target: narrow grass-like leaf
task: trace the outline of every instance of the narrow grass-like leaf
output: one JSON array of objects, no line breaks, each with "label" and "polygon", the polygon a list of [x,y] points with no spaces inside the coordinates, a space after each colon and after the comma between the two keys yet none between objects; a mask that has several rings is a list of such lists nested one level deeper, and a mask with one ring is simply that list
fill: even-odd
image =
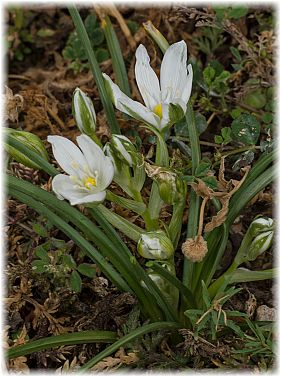
[{"label": "narrow grass-like leaf", "polygon": [[14,148],[18,150],[31,160],[37,164],[43,170],[51,176],[53,176],[59,173],[56,168],[52,166],[49,162],[34,151],[11,135],[7,135],[7,137],[5,141]]},{"label": "narrow grass-like leaf", "polygon": [[[27,182],[18,179],[14,177],[9,177],[9,183],[10,193],[14,193],[21,202],[24,198],[36,211],[42,213],[47,216],[50,220],[56,219],[55,225],[59,224],[63,228],[59,228],[63,231],[67,230],[66,234],[72,239],[72,233],[79,238],[81,242],[86,241],[80,234],[45,207],[52,204],[56,213],[62,208],[68,215],[68,221],[75,222],[82,231],[86,230],[87,235],[96,243],[95,236],[97,237],[101,248],[105,248],[106,254],[125,280],[127,281],[132,290],[143,304],[142,309],[148,311],[151,319],[158,320],[162,318],[157,305],[150,305],[153,301],[152,294],[157,303],[168,320],[177,320],[176,313],[164,297],[159,289],[156,285],[145,272],[112,227],[107,222],[102,215],[98,213],[99,220],[107,228],[112,241],[108,240],[103,244],[99,233],[96,228],[94,234],[91,233],[91,226],[94,230],[94,224],[79,212],[65,202],[60,201],[51,194]],[[148,288],[148,290],[138,283],[142,280]],[[90,253],[89,257],[95,261],[95,253]],[[43,199],[45,206],[39,208],[39,204]],[[36,197],[35,201],[28,196],[32,194]],[[60,211],[60,216],[64,217],[64,212]],[[81,222],[76,222],[77,218],[81,218]],[[120,274],[117,278],[117,284],[120,279]],[[91,244],[85,245],[93,248]],[[106,273],[112,273],[112,269]],[[26,192],[26,186],[29,188]],[[124,283],[120,286],[124,287]],[[73,211],[76,211],[75,215]],[[116,247],[116,241],[118,246]],[[85,252],[87,253],[87,247]]]},{"label": "narrow grass-like leaf", "polygon": [[81,331],[68,334],[59,335],[47,337],[33,341],[28,342],[28,343],[11,348],[7,350],[7,357],[11,359],[22,356],[48,349],[67,345],[71,345],[91,343],[112,343],[116,341],[117,337],[116,332],[108,331],[100,331]]},{"label": "narrow grass-like leaf", "polygon": [[99,210],[102,214],[105,219],[112,225],[133,241],[138,242],[142,233],[144,233],[144,230],[140,228],[126,219],[113,212],[104,206],[103,205],[99,205]]},{"label": "narrow grass-like leaf", "polygon": [[51,211],[44,205],[28,196],[22,192],[15,189],[11,186],[9,189],[9,194],[19,200],[25,203],[42,215],[46,217],[56,226],[60,229],[74,241],[85,253],[103,272],[114,284],[122,290],[129,291],[131,290],[120,275],[116,273],[100,253],[72,227]]},{"label": "narrow grass-like leaf", "polygon": [[146,325],[145,325],[132,331],[127,335],[126,335],[120,339],[90,360],[79,369],[83,372],[87,371],[100,361],[111,354],[116,351],[121,347],[123,347],[128,343],[130,343],[135,340],[141,336],[151,332],[163,329],[166,330],[171,330],[181,328],[180,324],[173,322],[158,322]]},{"label": "narrow grass-like leaf", "polygon": [[230,283],[239,283],[244,282],[257,281],[271,279],[275,278],[278,276],[278,272],[277,268],[270,269],[258,271],[253,271],[240,268],[238,268],[232,275],[230,279]]},{"label": "narrow grass-like leaf", "polygon": [[151,261],[149,264],[149,267],[157,272],[161,275],[166,279],[180,291],[184,296],[189,307],[192,308],[196,307],[196,302],[191,291],[184,285],[182,283],[176,276],[174,276],[168,271],[160,265],[155,261]]},{"label": "narrow grass-like leaf", "polygon": [[119,42],[117,37],[110,19],[107,15],[101,22],[104,33],[109,51],[111,56],[113,69],[115,74],[117,84],[124,93],[130,97],[131,96],[129,83],[126,69],[122,53]]},{"label": "narrow grass-like leaf", "polygon": [[93,50],[88,36],[84,25],[79,13],[75,5],[72,5],[68,8],[76,29],[77,34],[82,42],[93,74],[93,76],[97,85],[100,96],[104,109],[110,129],[111,129],[112,133],[120,134],[119,126],[116,118],[111,100],[106,91],[103,79],[102,73]]}]

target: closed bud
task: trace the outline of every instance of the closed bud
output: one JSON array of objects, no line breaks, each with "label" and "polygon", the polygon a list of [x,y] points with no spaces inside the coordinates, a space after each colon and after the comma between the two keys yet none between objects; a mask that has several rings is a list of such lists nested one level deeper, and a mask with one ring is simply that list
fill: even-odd
[{"label": "closed bud", "polygon": [[[173,306],[171,307],[177,307],[178,303],[179,293],[177,288],[161,275],[152,269],[150,267],[146,272],[151,279],[156,285],[161,292],[169,303]],[[157,261],[157,263],[160,263],[161,267],[165,268],[171,275],[175,276],[175,267],[173,263],[169,261],[163,260],[165,261]],[[141,283],[143,287],[147,288],[146,284],[142,281]],[[148,262],[147,265],[152,262]]]},{"label": "closed bud", "polygon": [[256,259],[256,258],[267,250],[268,250],[272,243],[274,232],[272,231],[266,231],[268,232],[261,233],[257,236],[255,237],[250,246],[246,257],[247,261],[252,261]]},{"label": "closed bud", "polygon": [[122,135],[116,135],[116,134],[112,136],[111,146],[117,157],[123,162],[131,167],[135,165],[136,165],[138,158],[138,153],[135,147],[131,141],[126,137]]},{"label": "closed bud", "polygon": [[250,225],[248,231],[251,237],[255,237],[262,232],[265,232],[273,229],[274,223],[273,219],[269,218],[263,218],[262,217],[255,219]]},{"label": "closed bud", "polygon": [[157,182],[160,196],[163,201],[168,204],[174,204],[182,199],[184,195],[185,191],[185,185],[183,181],[179,177],[176,173],[168,169],[160,167],[148,165],[146,162],[145,167],[147,175]]},{"label": "closed bud", "polygon": [[95,132],[96,128],[96,115],[95,110],[93,104],[91,100],[83,91],[78,88],[76,88],[73,95],[72,104],[72,110],[75,121],[77,126],[82,134],[85,134],[89,136],[93,136]]},{"label": "closed bud", "polygon": [[[6,132],[16,139],[21,142],[29,148],[48,161],[48,156],[47,152],[43,143],[39,137],[29,132],[15,130],[9,128],[5,128]],[[5,144],[5,148],[10,155],[14,159],[18,162],[28,167],[36,169],[40,169],[39,165],[38,165],[27,157],[17,149],[6,143]]]},{"label": "closed bud", "polygon": [[240,265],[246,261],[254,261],[257,257],[268,249],[272,243],[273,236],[274,232],[274,221],[270,218],[258,218],[251,223],[246,233],[239,249],[236,255],[235,260],[236,265]]},{"label": "closed bud", "polygon": [[137,249],[140,255],[145,258],[152,259],[161,259],[163,260],[168,259],[174,254],[174,249],[173,245],[171,241],[161,229],[157,231],[153,231],[142,234],[138,242]]}]

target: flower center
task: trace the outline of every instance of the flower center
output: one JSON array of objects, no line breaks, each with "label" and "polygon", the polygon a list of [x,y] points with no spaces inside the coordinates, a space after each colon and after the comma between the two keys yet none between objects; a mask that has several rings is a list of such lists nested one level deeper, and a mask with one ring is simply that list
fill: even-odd
[{"label": "flower center", "polygon": [[160,117],[161,120],[163,116],[162,111],[162,103],[157,104],[153,109],[153,112]]},{"label": "flower center", "polygon": [[95,178],[91,177],[87,177],[84,181],[84,186],[88,189],[92,188],[90,187],[92,186],[96,187],[97,183]]}]

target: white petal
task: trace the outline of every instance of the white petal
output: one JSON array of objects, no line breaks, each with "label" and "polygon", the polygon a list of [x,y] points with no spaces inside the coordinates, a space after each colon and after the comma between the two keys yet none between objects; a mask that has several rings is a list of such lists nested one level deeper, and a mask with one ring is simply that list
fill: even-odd
[{"label": "white petal", "polygon": [[71,205],[75,205],[79,204],[95,202],[100,202],[104,200],[106,195],[105,191],[96,192],[94,193],[88,190],[79,189],[76,185],[74,185],[70,177],[65,175],[59,174],[54,177],[52,182],[52,186],[53,190],[59,199],[65,199],[69,200]]},{"label": "white petal", "polygon": [[86,161],[82,153],[78,147],[72,142],[66,138],[61,136],[48,136],[47,141],[52,144],[53,154],[58,163],[64,171],[70,175],[77,176],[81,176],[81,171],[86,164]]},{"label": "white petal", "polygon": [[186,65],[187,61],[187,47],[185,41],[181,41],[171,45],[167,50],[164,56],[161,67],[160,76],[160,81],[162,101],[169,103],[173,102],[173,99],[181,97],[184,89],[187,84],[187,69]]},{"label": "white petal", "polygon": [[112,93],[113,101],[116,108],[121,111],[129,115],[138,120],[140,120],[153,126],[157,128],[160,122],[160,118],[155,114],[139,102],[134,101],[121,91],[117,85],[113,83],[109,76],[105,74],[102,75],[110,86]]},{"label": "white petal", "polygon": [[161,102],[159,81],[157,75],[153,70],[150,65],[150,60],[149,56],[145,47],[141,44],[136,51],[136,57],[135,74],[136,80],[139,90],[146,105],[150,110],[153,110],[155,106]]},{"label": "white petal", "polygon": [[[185,106],[188,102],[191,94],[193,77],[193,71],[192,66],[190,63],[187,67],[189,75],[188,73],[185,83],[183,83],[183,89],[181,97],[182,100],[185,104]],[[184,113],[186,110],[186,106],[184,110]]]},{"label": "white petal", "polygon": [[[73,182],[69,176],[61,174],[59,174],[54,177],[52,181],[52,188],[58,198],[62,200],[62,199],[66,199],[70,201],[75,200],[81,198],[85,196],[85,191],[79,189]],[[88,194],[87,192],[86,195]]]},{"label": "white petal", "polygon": [[105,157],[103,170],[102,170],[100,178],[98,181],[98,188],[101,190],[105,190],[111,183],[113,179],[115,171],[114,165],[110,157]]},{"label": "white petal", "polygon": [[99,203],[100,202],[104,201],[104,200],[106,196],[106,191],[102,191],[94,194],[86,195],[78,199],[71,200],[71,205],[83,204],[87,204],[95,202]]},{"label": "white petal", "polygon": [[97,170],[99,172],[103,170],[103,164],[105,157],[105,156],[101,148],[88,136],[84,134],[79,136],[78,136],[76,140],[85,158],[87,165],[92,173],[93,173]]},{"label": "white petal", "polygon": [[131,167],[133,163],[131,155],[129,154],[125,148],[120,140],[121,139],[126,140],[124,141],[130,142],[130,140],[125,137],[121,135],[114,135],[114,142],[116,147],[119,152],[128,163]]}]

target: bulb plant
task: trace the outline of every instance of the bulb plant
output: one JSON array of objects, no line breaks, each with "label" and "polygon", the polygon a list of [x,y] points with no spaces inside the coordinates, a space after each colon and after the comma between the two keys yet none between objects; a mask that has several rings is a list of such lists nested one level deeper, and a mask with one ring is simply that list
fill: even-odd
[{"label": "bulb plant", "polygon": [[[104,146],[96,134],[97,119],[92,100],[77,87],[73,94],[73,116],[81,135],[76,138],[76,144],[65,137],[50,135],[47,140],[52,146],[52,153],[63,173],[50,164],[42,143],[32,134],[9,131],[5,143],[11,156],[24,164],[41,169],[52,177],[52,193],[9,175],[7,181],[10,195],[26,204],[45,217],[77,244],[119,290],[132,293],[137,297],[143,320],[151,322],[119,340],[111,334],[104,334],[103,341],[114,343],[83,366],[80,370],[86,370],[128,342],[146,333],[160,329],[192,328],[194,324],[194,310],[202,314],[206,307],[206,296],[213,309],[215,300],[225,303],[229,291],[229,297],[236,293],[233,287],[235,282],[248,281],[247,270],[240,267],[244,263],[255,259],[271,246],[274,229],[273,219],[258,218],[252,222],[232,264],[220,277],[214,277],[225,251],[231,225],[247,203],[273,180],[274,172],[272,166],[273,152],[263,154],[253,167],[245,171],[241,183],[225,181],[223,161],[217,179],[210,165],[202,160],[199,139],[192,102],[193,67],[188,63],[187,46],[183,40],[170,45],[153,25],[145,25],[145,29],[160,48],[163,54],[159,80],[150,65],[150,59],[145,46],[139,45],[136,52],[135,78],[144,104],[135,101],[107,75],[101,72],[94,55],[78,11],[73,6],[70,11],[79,37],[82,41],[98,88],[112,134],[110,139]],[[157,141],[154,161],[146,159],[131,139],[120,133],[113,107],[138,121],[140,126],[155,134]],[[172,164],[168,135],[174,124],[184,121],[188,130],[191,155],[190,168],[177,169]],[[111,202],[135,213],[140,219],[138,226],[108,208]],[[20,346],[9,351],[10,358],[44,348],[43,341],[34,347]],[[216,212],[208,227],[204,227],[204,212],[207,200]],[[175,250],[182,250],[184,263],[180,274],[176,268]],[[165,223],[161,218],[161,208],[165,205],[171,207],[171,219]],[[272,277],[275,271],[271,270],[268,274],[251,271],[254,280]],[[135,253],[125,244],[120,234],[124,235],[137,245]],[[182,226],[185,208],[188,206],[188,225],[186,233]],[[101,339],[96,333],[91,337],[85,334],[85,343]],[[207,180],[202,179],[212,176],[215,186],[211,187]],[[143,189],[145,184],[150,186],[149,198]],[[69,344],[71,337],[68,333],[63,344]],[[46,343],[46,347],[57,345],[55,340]],[[216,328],[225,323],[218,320]],[[116,195],[115,186],[122,188]],[[73,334],[73,343],[78,335]],[[110,39],[110,29],[106,35]],[[113,62],[118,68],[118,60]],[[184,172],[189,171],[188,177]]]}]

